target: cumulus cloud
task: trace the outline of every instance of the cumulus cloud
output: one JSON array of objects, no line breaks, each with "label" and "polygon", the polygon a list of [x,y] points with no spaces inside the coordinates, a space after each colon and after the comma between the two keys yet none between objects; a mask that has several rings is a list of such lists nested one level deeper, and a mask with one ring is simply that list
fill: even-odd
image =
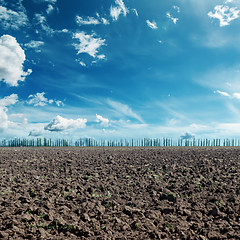
[{"label": "cumulus cloud", "polygon": [[123,1],[121,0],[115,0],[115,2],[116,6],[113,7],[112,5],[110,9],[110,14],[114,21],[117,21],[120,15],[123,14],[125,17],[129,11],[126,7]]},{"label": "cumulus cloud", "polygon": [[97,120],[96,121],[101,123],[99,124],[105,127],[108,127],[109,123],[109,119],[105,118],[104,118],[101,116],[97,114],[96,113],[96,118]]},{"label": "cumulus cloud", "polygon": [[166,14],[167,18],[171,19],[172,20],[175,25],[179,19],[178,18],[174,18],[168,11]]},{"label": "cumulus cloud", "polygon": [[58,106],[64,106],[63,102],[62,102],[58,100],[57,101],[52,99],[47,99],[44,95],[46,94],[44,92],[40,93],[36,93],[35,95],[29,95],[28,99],[30,100],[26,101],[28,103],[26,104],[37,106],[44,106],[48,104],[52,104],[54,103]]},{"label": "cumulus cloud", "polygon": [[57,131],[55,132],[64,131],[70,129],[85,128],[86,126],[87,119],[82,119],[80,118],[75,120],[71,119],[66,119],[58,115],[58,116],[55,117],[49,124],[44,127],[45,130],[52,131],[52,132]]},{"label": "cumulus cloud", "polygon": [[141,117],[137,114],[134,112],[133,111],[128,105],[120,103],[121,102],[111,101],[113,100],[109,100],[107,101],[108,105],[109,105],[119,113],[120,113],[128,117],[134,118],[141,122],[142,124],[143,122],[143,121]]},{"label": "cumulus cloud", "polygon": [[84,32],[78,32],[80,33],[75,33],[73,37],[74,39],[78,39],[80,43],[76,44],[73,44],[73,45],[78,52],[77,53],[77,54],[86,53],[93,57],[94,58],[98,58],[102,59],[104,55],[98,55],[98,50],[101,46],[106,45],[105,43],[105,39],[103,39],[95,37],[95,33],[89,35]]},{"label": "cumulus cloud", "polygon": [[158,29],[157,24],[154,20],[152,22],[148,20],[146,20],[147,25],[151,28],[154,29]]},{"label": "cumulus cloud", "polygon": [[9,96],[5,97],[2,99],[0,99],[0,107],[3,107],[4,108],[8,106],[13,105],[18,102],[18,95],[16,94],[12,94]]},{"label": "cumulus cloud", "polygon": [[179,137],[184,140],[189,140],[195,137],[194,136],[194,135],[190,133],[186,132],[186,133]]},{"label": "cumulus cloud", "polygon": [[26,72],[23,71],[23,64],[26,59],[25,53],[15,38],[9,35],[3,35],[0,39],[0,81],[4,81],[7,84],[11,86],[18,86],[18,82],[20,81],[24,81],[27,76],[31,74],[32,70],[30,69]]},{"label": "cumulus cloud", "polygon": [[210,18],[214,18],[219,19],[220,23],[220,27],[224,27],[225,26],[230,25],[230,22],[238,18],[239,18],[240,10],[235,7],[230,8],[229,6],[220,5],[216,5],[218,6],[215,6],[214,11],[210,11],[208,14],[208,15]]},{"label": "cumulus cloud", "polygon": [[16,104],[18,101],[18,95],[16,94],[12,94],[12,95],[5,97],[1,99],[0,100],[0,131],[1,133],[4,129],[8,128],[8,122],[9,124],[8,117],[7,113],[8,109],[7,107]]},{"label": "cumulus cloud", "polygon": [[28,23],[28,19],[25,13],[21,11],[20,12],[16,12],[12,10],[5,8],[7,7],[0,6],[0,25],[5,29],[12,29],[17,30],[21,27],[26,26]]}]

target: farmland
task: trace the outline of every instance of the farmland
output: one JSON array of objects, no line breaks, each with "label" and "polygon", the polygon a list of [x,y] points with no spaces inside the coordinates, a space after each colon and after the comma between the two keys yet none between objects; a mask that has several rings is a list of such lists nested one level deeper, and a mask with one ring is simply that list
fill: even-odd
[{"label": "farmland", "polygon": [[0,239],[7,239],[201,239],[239,239],[240,233],[240,148],[236,147],[95,147],[42,147],[36,148],[10,147],[0,147]]}]

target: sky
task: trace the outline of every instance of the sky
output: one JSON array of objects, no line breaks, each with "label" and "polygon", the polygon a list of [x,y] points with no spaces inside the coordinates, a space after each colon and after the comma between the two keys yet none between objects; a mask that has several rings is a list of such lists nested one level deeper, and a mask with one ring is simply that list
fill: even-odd
[{"label": "sky", "polygon": [[40,137],[74,139],[89,137],[98,139],[141,138],[145,137],[156,138],[168,137],[173,138],[207,138],[226,138],[239,137],[240,133],[240,8],[240,0],[200,0],[87,0],[0,0],[0,139]]}]

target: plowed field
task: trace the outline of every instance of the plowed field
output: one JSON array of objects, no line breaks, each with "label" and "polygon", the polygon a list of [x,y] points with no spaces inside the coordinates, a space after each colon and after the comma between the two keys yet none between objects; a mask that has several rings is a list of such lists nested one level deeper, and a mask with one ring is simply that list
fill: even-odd
[{"label": "plowed field", "polygon": [[0,239],[165,239],[240,239],[240,148],[225,147],[177,148],[173,147],[167,148],[87,148],[0,148]]}]

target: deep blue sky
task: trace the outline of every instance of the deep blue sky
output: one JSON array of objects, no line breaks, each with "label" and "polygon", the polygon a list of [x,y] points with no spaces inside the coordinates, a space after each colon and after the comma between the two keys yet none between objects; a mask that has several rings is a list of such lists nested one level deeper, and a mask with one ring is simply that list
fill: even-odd
[{"label": "deep blue sky", "polygon": [[240,37],[239,27],[240,21],[240,0],[211,1],[179,0],[172,1],[166,0],[87,0],[0,0],[0,130],[1,138],[6,138],[34,136],[75,138],[84,137],[106,138],[170,137],[177,138],[188,133],[198,138],[209,137],[238,137],[240,132],[240,83],[239,45]]}]

